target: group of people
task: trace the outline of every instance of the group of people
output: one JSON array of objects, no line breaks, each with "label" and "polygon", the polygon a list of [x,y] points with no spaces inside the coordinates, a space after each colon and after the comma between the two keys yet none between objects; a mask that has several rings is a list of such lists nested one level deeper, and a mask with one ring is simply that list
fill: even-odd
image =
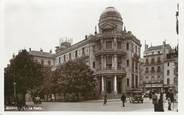
[{"label": "group of people", "polygon": [[150,99],[152,99],[152,102],[154,106],[154,111],[157,112],[163,112],[164,110],[164,105],[166,102],[167,100],[168,106],[168,110],[171,111],[174,107],[174,92],[173,94],[172,90],[170,90],[166,93],[161,93],[163,92],[158,93],[154,92],[150,92]]},{"label": "group of people", "polygon": [[[168,109],[170,112],[173,108],[174,110],[174,100],[175,102],[174,96],[174,92],[173,94],[172,90],[170,90],[166,93],[158,92],[160,93],[158,93],[154,91],[152,91],[154,92],[150,91],[149,98],[152,99],[152,102],[154,106],[154,111],[157,112],[164,112],[164,105],[166,102],[167,100],[168,105]],[[125,93],[124,95],[123,93],[121,97],[122,105],[124,107],[125,107],[126,97]],[[107,94],[105,94],[104,97],[104,103],[102,104],[106,105],[107,103]]]},{"label": "group of people", "polygon": [[35,104],[40,104],[41,102],[40,97],[38,95],[34,97],[32,95],[31,91],[28,90],[25,95],[24,95],[20,93],[17,94],[16,101],[18,111],[26,110],[33,109],[33,108]]}]

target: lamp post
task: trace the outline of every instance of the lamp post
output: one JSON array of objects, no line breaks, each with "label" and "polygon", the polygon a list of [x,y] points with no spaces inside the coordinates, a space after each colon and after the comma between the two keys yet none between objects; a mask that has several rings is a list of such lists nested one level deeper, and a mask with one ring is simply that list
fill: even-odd
[{"label": "lamp post", "polygon": [[16,82],[14,80],[13,84],[14,88],[14,99],[16,105]]}]

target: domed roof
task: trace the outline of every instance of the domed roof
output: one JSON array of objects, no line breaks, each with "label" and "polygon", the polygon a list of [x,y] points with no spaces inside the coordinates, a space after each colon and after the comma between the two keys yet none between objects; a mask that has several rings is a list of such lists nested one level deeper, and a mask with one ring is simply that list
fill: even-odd
[{"label": "domed roof", "polygon": [[105,24],[122,25],[123,24],[121,14],[113,7],[107,7],[103,12],[100,17],[99,22],[99,27],[100,27]]},{"label": "domed roof", "polygon": [[122,20],[121,15],[114,7],[107,7],[103,12],[100,17],[101,20],[101,18],[110,17],[108,16],[114,17],[121,18]]}]

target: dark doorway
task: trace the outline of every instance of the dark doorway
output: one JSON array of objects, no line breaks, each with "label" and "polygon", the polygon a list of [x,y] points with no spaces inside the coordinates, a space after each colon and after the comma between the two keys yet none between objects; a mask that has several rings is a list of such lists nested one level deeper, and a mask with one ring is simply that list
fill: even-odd
[{"label": "dark doorway", "polygon": [[118,79],[117,88],[118,94],[121,94],[122,92],[122,83],[121,79]]},{"label": "dark doorway", "polygon": [[107,80],[107,93],[111,93],[112,91],[112,82],[109,80]]}]

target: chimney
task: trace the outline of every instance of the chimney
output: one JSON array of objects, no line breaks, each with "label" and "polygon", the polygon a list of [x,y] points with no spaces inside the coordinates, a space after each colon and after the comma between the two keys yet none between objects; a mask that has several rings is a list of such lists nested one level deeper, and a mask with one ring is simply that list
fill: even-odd
[{"label": "chimney", "polygon": [[87,35],[85,35],[85,39],[87,39]]},{"label": "chimney", "polygon": [[29,48],[29,51],[31,51],[31,48]]},{"label": "chimney", "polygon": [[43,49],[40,48],[40,51],[43,52]]}]

